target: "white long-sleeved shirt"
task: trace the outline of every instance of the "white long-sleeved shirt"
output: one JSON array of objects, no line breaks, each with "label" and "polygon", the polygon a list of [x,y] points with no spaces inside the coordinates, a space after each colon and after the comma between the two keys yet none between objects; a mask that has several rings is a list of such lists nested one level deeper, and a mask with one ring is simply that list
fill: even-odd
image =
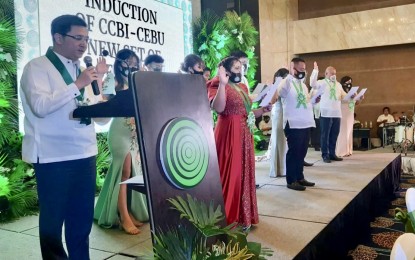
[{"label": "white long-sleeved shirt", "polygon": [[[310,84],[312,88],[317,90],[323,88],[325,92],[321,95],[320,108],[320,115],[323,117],[337,118],[341,118],[342,114],[341,113],[341,102],[343,98],[347,95],[343,89],[340,83],[336,81],[334,82],[329,81],[329,84],[326,79],[321,80],[317,80],[318,76],[318,70],[314,69],[310,78]],[[330,98],[330,92],[331,84],[335,84],[335,95],[336,99]]]},{"label": "white long-sleeved shirt", "polygon": [[[312,105],[310,101],[310,95],[307,87],[301,80],[295,79],[292,75],[288,75],[285,79],[283,79],[278,87],[278,93],[281,98],[282,103],[283,107],[283,123],[284,129],[288,121],[290,128],[298,129],[302,129],[306,128],[315,127],[315,122],[313,116],[313,110]],[[301,86],[303,92],[306,97],[306,108],[302,105],[297,108],[298,100],[298,94],[293,84],[294,80],[297,86]]]},{"label": "white long-sleeved shirt", "polygon": [[[80,120],[72,118],[72,113],[77,107],[76,96],[82,95],[74,83],[67,85],[62,76],[46,56],[42,56],[31,61],[25,66],[21,79],[21,87],[20,91],[23,109],[25,114],[24,121],[24,128],[25,134],[23,138],[22,153],[23,160],[30,163],[49,163],[87,158],[97,154],[96,136],[93,124],[86,125],[80,124]],[[65,66],[71,76],[75,80],[78,72],[79,62],[74,62],[56,53]],[[94,96],[91,86],[86,86],[83,96],[84,101],[89,100],[88,104],[93,104],[103,99],[101,96]]]}]

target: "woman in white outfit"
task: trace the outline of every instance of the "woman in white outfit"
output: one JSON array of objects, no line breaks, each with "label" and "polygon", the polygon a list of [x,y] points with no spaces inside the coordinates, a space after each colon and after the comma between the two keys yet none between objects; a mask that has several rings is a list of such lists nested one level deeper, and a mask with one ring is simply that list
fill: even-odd
[{"label": "woman in white outfit", "polygon": [[[336,148],[336,154],[341,157],[346,157],[352,155],[353,151],[353,136],[354,114],[355,107],[359,102],[352,99],[349,101],[342,101],[341,108],[342,116],[340,126],[340,130],[337,141]],[[344,90],[347,94],[349,92],[352,86],[352,78],[348,76],[344,76],[340,82]]]},{"label": "woman in white outfit", "polygon": [[[283,127],[283,113],[281,99],[277,94],[277,90],[276,93],[270,102],[273,104],[271,112],[272,130],[270,141],[271,150],[270,163],[270,177],[285,176],[286,174],[285,156],[286,158],[287,145]],[[277,77],[285,78],[290,72],[285,68],[280,68],[274,75],[274,84]]]}]

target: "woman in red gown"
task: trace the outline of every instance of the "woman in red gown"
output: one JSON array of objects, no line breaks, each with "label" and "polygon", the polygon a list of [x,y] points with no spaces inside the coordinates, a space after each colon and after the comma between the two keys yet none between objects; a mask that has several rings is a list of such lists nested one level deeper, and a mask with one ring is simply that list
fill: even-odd
[{"label": "woman in red gown", "polygon": [[218,114],[218,120],[215,129],[215,137],[220,171],[227,223],[230,224],[236,222],[246,228],[259,222],[257,205],[255,179],[254,143],[252,134],[255,118],[260,116],[265,112],[269,112],[270,106],[251,111],[252,102],[248,96],[248,90],[247,86],[241,83],[241,62],[235,57],[229,57],[221,62],[217,77],[208,82],[208,94],[211,106]]}]

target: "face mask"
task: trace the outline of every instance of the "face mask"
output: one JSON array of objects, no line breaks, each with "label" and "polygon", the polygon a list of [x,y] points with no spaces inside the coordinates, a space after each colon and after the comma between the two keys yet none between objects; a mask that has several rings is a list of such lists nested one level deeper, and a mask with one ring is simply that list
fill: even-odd
[{"label": "face mask", "polygon": [[329,81],[335,82],[336,80],[336,75],[331,75],[329,79],[331,80]]},{"label": "face mask", "polygon": [[157,72],[161,72],[162,70],[162,68],[159,68],[157,67],[152,69],[154,70],[152,71]]},{"label": "face mask", "polygon": [[234,73],[232,71],[230,77],[229,75],[229,80],[234,83],[240,83],[241,81],[241,73]]},{"label": "face mask", "polygon": [[120,69],[121,73],[124,77],[128,77],[130,70],[126,67],[121,67]]},{"label": "face mask", "polygon": [[193,74],[198,75],[203,75],[203,71],[198,71],[194,70],[193,73]]},{"label": "face mask", "polygon": [[300,72],[296,69],[294,67],[294,69],[297,73],[295,75],[296,78],[302,80],[300,79],[305,79],[306,73],[307,72]]}]

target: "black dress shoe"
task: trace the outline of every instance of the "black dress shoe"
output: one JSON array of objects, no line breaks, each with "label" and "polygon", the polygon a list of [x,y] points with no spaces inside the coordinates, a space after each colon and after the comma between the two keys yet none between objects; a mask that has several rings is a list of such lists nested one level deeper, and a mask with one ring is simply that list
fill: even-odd
[{"label": "black dress shoe", "polygon": [[297,182],[294,182],[290,184],[287,184],[287,188],[294,190],[300,191],[304,191],[306,188],[306,187],[301,185]]},{"label": "black dress shoe", "polygon": [[302,179],[304,180],[299,180],[298,183],[303,186],[306,186],[310,187],[315,186],[315,183],[307,181],[306,179]]},{"label": "black dress shoe", "polygon": [[309,163],[305,161],[304,161],[303,165],[307,167],[313,166],[314,164],[313,163]]},{"label": "black dress shoe", "polygon": [[317,147],[313,148],[316,150],[314,151],[321,151],[321,148]]},{"label": "black dress shoe", "polygon": [[336,161],[343,161],[343,158],[341,158],[337,156],[334,156],[330,157],[331,160]]},{"label": "black dress shoe", "polygon": [[328,158],[324,158],[323,156],[323,162],[327,163],[331,163],[331,160]]}]

